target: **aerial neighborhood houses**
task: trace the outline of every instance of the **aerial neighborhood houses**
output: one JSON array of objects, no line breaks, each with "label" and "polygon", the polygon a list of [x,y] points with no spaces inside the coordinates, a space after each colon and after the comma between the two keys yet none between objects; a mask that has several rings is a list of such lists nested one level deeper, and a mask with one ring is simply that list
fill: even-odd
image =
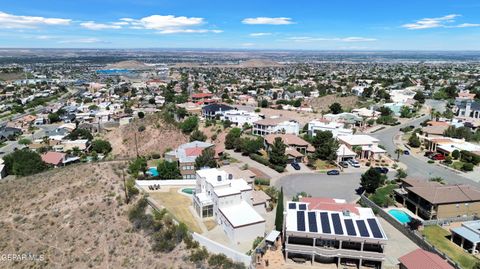
[{"label": "aerial neighborhood houses", "polygon": [[[183,179],[196,179],[195,161],[198,156],[201,155],[204,150],[208,148],[214,148],[215,146],[210,143],[199,141],[195,141],[180,145],[177,149],[165,153],[165,160],[178,163],[178,166]],[[216,156],[218,159],[218,151]]]},{"label": "aerial neighborhood houses", "polygon": [[300,124],[295,120],[282,117],[278,116],[272,116],[272,117],[259,120],[253,123],[253,129],[252,133],[256,135],[263,136],[280,133],[298,135],[300,131]]}]

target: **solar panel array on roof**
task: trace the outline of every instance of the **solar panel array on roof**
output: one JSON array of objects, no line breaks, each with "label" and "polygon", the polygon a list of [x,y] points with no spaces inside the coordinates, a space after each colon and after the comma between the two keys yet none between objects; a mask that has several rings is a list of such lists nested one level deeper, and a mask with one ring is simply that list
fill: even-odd
[{"label": "solar panel array on roof", "polygon": [[356,236],[356,233],[353,222],[351,219],[344,219],[345,226],[347,231],[347,234],[351,236]]},{"label": "solar panel array on roof", "polygon": [[329,221],[328,213],[324,212],[321,212],[320,215],[321,224],[322,228],[322,232],[330,234],[331,232]]},{"label": "solar panel array on roof", "polygon": [[289,203],[289,209],[296,209],[296,204],[294,203]]},{"label": "solar panel array on roof", "polygon": [[305,212],[303,211],[297,211],[297,231],[305,231]]},{"label": "solar panel array on roof", "polygon": [[315,212],[308,212],[309,231],[312,232],[318,232],[317,225],[316,216]]},{"label": "solar panel array on roof", "polygon": [[339,214],[331,214],[332,220],[333,225],[335,234],[339,235],[343,235],[343,229],[341,223]]},{"label": "solar panel array on roof", "polygon": [[375,219],[371,218],[369,219],[367,219],[367,221],[370,227],[370,229],[372,232],[374,238],[383,238],[383,236],[377,223]]},{"label": "solar panel array on roof", "polygon": [[370,237],[370,236],[365,223],[363,220],[356,220],[358,230],[359,230],[361,236],[364,237]]},{"label": "solar panel array on roof", "polygon": [[299,210],[306,210],[306,204],[299,204]]}]

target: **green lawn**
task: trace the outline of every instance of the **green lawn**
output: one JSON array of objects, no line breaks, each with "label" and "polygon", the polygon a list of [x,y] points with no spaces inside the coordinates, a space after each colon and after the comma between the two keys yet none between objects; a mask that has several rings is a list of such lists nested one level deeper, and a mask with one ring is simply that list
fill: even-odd
[{"label": "green lawn", "polygon": [[314,168],[315,166],[316,170],[321,170],[334,169],[337,167],[325,161],[321,160],[316,160],[314,163]]},{"label": "green lawn", "polygon": [[462,268],[468,269],[472,268],[475,263],[480,261],[472,255],[466,252],[461,248],[452,242],[446,237],[450,235],[450,232],[449,232],[437,225],[433,225],[431,226],[426,226],[422,232],[428,242],[429,242],[456,262],[461,265]]},{"label": "green lawn", "polygon": [[382,207],[386,207],[394,204],[394,200],[391,197],[392,193],[393,195],[393,190],[398,187],[396,184],[389,184],[385,186],[377,189],[374,194],[370,195],[369,199],[371,200],[378,205]]}]

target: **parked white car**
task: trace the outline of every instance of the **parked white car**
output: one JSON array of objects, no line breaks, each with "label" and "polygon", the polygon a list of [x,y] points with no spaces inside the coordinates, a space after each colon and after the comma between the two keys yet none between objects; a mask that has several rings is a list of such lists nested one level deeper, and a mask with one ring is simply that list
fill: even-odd
[{"label": "parked white car", "polygon": [[354,159],[350,159],[347,161],[350,166],[357,168],[361,167],[360,166],[359,162]]}]

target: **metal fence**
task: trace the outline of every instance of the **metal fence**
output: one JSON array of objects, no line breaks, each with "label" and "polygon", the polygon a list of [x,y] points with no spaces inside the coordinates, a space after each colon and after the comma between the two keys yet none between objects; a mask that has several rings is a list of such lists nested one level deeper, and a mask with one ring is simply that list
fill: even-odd
[{"label": "metal fence", "polygon": [[[437,254],[446,260],[449,264],[458,269],[462,269],[461,267],[444,253],[431,244],[427,241],[425,239],[418,231],[412,231],[406,226],[397,221],[397,220],[382,208],[377,205],[369,199],[365,195],[361,194],[361,201],[367,206],[372,208],[375,212],[398,230],[421,248],[428,251],[433,252]],[[434,225],[433,223],[429,225]]]},{"label": "metal fence", "polygon": [[436,225],[447,225],[453,222],[462,222],[475,220],[479,219],[475,216],[469,216],[465,217],[456,217],[441,219],[427,220],[423,221],[423,225],[425,226]]}]

